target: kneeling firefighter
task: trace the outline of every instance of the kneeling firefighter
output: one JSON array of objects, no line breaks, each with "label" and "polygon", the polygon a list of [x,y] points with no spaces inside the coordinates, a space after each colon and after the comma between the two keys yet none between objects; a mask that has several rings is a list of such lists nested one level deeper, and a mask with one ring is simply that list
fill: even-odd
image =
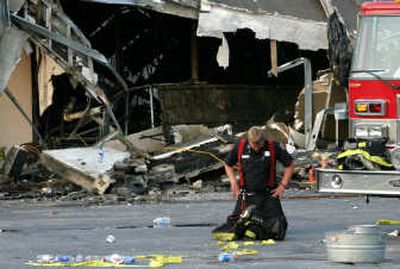
[{"label": "kneeling firefighter", "polygon": [[[227,223],[213,230],[213,238],[223,240],[250,239],[256,240],[271,239],[283,240],[285,236],[287,227],[287,221],[281,206],[280,199],[288,185],[293,172],[293,160],[287,151],[281,148],[278,142],[266,140],[262,129],[258,127],[251,127],[247,132],[247,138],[243,138],[240,142],[236,144],[225,159],[225,167],[226,173],[229,178],[232,192],[237,201],[234,209],[231,215],[227,219]],[[279,184],[276,180],[275,170],[276,164],[276,160],[280,161],[285,167],[283,176]],[[240,177],[239,184],[237,181],[233,166],[237,164]]]}]

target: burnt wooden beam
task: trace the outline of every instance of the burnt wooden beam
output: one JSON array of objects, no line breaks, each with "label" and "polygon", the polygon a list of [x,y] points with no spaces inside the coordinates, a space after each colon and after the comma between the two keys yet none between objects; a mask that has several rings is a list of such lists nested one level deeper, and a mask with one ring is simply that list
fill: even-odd
[{"label": "burnt wooden beam", "polygon": [[196,32],[197,30],[197,21],[193,21],[192,23],[191,30],[191,80],[197,82],[199,79],[199,70],[198,51],[198,45]]},{"label": "burnt wooden beam", "polygon": [[32,126],[33,138],[33,142],[38,143],[42,143],[43,141],[39,135],[35,132],[35,127],[33,126],[36,126],[36,128],[40,129],[40,114],[39,93],[38,70],[39,70],[38,61],[38,48],[33,44],[32,43],[33,48],[34,48],[32,53],[31,54],[31,73],[32,79],[31,77],[32,83]]}]

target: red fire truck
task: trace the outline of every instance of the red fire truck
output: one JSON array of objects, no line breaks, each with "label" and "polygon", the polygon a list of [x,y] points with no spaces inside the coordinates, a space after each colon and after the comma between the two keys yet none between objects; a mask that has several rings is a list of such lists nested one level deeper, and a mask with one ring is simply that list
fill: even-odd
[{"label": "red fire truck", "polygon": [[[400,1],[392,1],[378,2],[365,2],[360,9],[359,28],[352,63],[348,92],[349,135],[357,139],[371,139],[387,137],[387,146],[392,148],[394,155],[400,156],[400,150],[395,148],[400,144]],[[362,170],[316,169],[316,175],[319,192],[348,193],[357,193],[371,195],[391,195],[400,196],[400,171],[394,170],[377,170],[373,171]]]}]

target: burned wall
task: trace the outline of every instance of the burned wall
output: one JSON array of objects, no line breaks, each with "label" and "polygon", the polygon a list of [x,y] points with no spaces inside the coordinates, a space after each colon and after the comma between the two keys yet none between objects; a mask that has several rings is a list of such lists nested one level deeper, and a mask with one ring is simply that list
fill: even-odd
[{"label": "burned wall", "polygon": [[[301,67],[282,73],[276,78],[268,78],[267,73],[271,68],[270,39],[259,39],[251,29],[239,29],[235,32],[222,33],[228,45],[229,63],[226,68],[219,66],[217,55],[223,40],[219,38],[206,36],[196,36],[196,20],[159,13],[139,7],[119,5],[108,5],[62,0],[65,11],[81,29],[90,40],[93,47],[103,53],[117,69],[130,87],[129,106],[129,133],[150,128],[150,101],[149,88],[154,86],[160,90],[160,95],[154,99],[155,123],[174,124],[205,123],[205,124],[238,123],[245,125],[265,122],[277,109],[292,111],[298,93],[304,84],[304,71]],[[282,64],[300,57],[311,58],[314,79],[318,69],[325,69],[329,67],[325,50],[313,51],[300,50],[297,44],[285,42],[278,42],[278,64]],[[111,86],[110,80],[97,66],[96,70],[100,75],[100,85],[110,86],[107,94],[113,102],[118,119],[124,119],[126,96],[120,89]],[[212,85],[198,84],[190,84],[194,81],[205,81]],[[193,66],[198,66],[197,70],[193,71]]]},{"label": "burned wall", "polygon": [[302,87],[294,86],[278,86],[274,85],[266,86],[199,84],[192,84],[190,85],[175,85],[163,86],[159,88],[162,110],[162,115],[163,123],[171,125],[187,123],[185,124],[191,124],[202,123],[210,125],[215,125],[225,123],[231,123],[239,129],[243,129],[253,124],[264,124],[273,114],[279,114],[280,116],[290,118],[290,111],[292,111],[299,91]]}]

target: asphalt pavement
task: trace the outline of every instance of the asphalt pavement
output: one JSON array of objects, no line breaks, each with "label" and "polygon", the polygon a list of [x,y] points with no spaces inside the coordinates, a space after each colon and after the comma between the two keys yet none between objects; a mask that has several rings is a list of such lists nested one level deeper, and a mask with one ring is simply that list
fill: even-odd
[{"label": "asphalt pavement", "polygon": [[[257,255],[242,256],[228,264],[220,263],[217,258],[220,248],[211,237],[211,230],[224,221],[227,214],[232,210],[233,200],[191,200],[135,205],[129,204],[90,206],[83,206],[78,203],[66,202],[1,201],[0,209],[0,269],[35,268],[25,264],[40,254],[99,255],[109,255],[115,253],[123,255],[138,255],[163,254],[183,257],[183,264],[168,264],[165,268],[252,268],[383,268],[400,268],[400,238],[388,239],[385,260],[382,264],[337,264],[328,261],[324,239],[325,232],[345,230],[351,225],[372,224],[379,219],[393,219],[400,220],[399,198],[371,198],[370,204],[366,204],[364,197],[328,198],[313,197],[307,199],[296,198],[281,201],[289,222],[289,226],[286,240],[271,246],[248,246],[259,251]],[[168,228],[151,228],[153,219],[160,216],[170,216],[172,226]],[[381,226],[383,231],[400,230],[399,226]],[[109,234],[115,236],[115,242],[107,244],[106,239]]]}]

